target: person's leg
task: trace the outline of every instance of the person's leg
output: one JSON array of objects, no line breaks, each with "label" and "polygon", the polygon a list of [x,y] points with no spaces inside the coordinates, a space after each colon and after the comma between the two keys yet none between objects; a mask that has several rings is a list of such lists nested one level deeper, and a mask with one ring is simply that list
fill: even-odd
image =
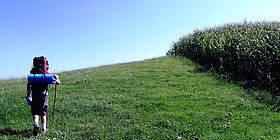
[{"label": "person's leg", "polygon": [[42,130],[42,132],[45,132],[47,130],[46,127],[47,120],[46,115],[42,115],[44,116],[41,116]]},{"label": "person's leg", "polygon": [[39,115],[33,115],[34,125],[35,126],[39,126]]},{"label": "person's leg", "polygon": [[33,134],[34,136],[38,136],[39,130],[39,116],[37,115],[33,115],[34,125]]},{"label": "person's leg", "polygon": [[42,132],[46,132],[47,128],[46,129],[47,119],[46,115],[47,117],[48,105],[48,91],[46,90],[44,90],[42,96],[42,104],[43,102],[42,111],[41,121],[42,125]]}]

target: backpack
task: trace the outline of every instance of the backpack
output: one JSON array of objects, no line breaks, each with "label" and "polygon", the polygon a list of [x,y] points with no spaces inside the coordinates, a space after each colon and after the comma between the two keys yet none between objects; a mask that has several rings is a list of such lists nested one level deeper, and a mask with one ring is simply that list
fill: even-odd
[{"label": "backpack", "polygon": [[38,57],[34,57],[33,60],[33,65],[31,71],[30,69],[30,74],[49,74],[48,69],[49,69],[49,65],[46,57],[44,56],[40,56]]}]

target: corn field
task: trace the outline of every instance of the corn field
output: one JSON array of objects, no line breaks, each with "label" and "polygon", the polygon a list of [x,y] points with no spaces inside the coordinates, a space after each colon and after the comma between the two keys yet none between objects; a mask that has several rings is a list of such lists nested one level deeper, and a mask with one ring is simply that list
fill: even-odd
[{"label": "corn field", "polygon": [[171,48],[167,54],[184,56],[196,61],[204,65],[208,68],[214,69],[216,73],[228,75],[240,79],[249,83],[252,85],[273,91],[275,96],[279,96],[280,76],[279,70],[280,68],[280,22],[249,22],[244,21],[243,23],[234,23],[212,28],[208,28],[201,30],[196,30],[189,34],[180,38],[178,41],[173,43]]}]

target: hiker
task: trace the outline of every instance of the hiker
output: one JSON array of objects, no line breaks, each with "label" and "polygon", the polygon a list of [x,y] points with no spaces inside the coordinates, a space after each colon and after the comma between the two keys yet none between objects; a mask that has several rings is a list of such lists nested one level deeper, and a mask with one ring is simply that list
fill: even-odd
[{"label": "hiker", "polygon": [[[47,120],[47,117],[46,117],[48,109],[48,83],[38,84],[34,83],[36,84],[27,84],[27,97],[32,101],[31,106],[31,113],[33,116],[34,123],[33,136],[37,136],[39,132],[40,127],[39,124],[39,116],[41,117],[42,133],[45,133],[47,130],[46,124]],[[33,60],[33,66],[30,72],[30,74],[49,74],[48,70],[49,68],[48,62],[44,56],[40,56],[42,57],[35,57]],[[55,82],[55,84],[60,84],[60,81],[58,75],[54,75],[53,78]]]}]

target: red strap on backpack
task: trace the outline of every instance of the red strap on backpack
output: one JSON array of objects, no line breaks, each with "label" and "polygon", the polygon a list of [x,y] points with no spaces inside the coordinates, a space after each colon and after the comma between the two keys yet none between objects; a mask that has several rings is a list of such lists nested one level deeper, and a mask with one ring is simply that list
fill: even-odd
[{"label": "red strap on backpack", "polygon": [[49,74],[48,69],[47,62],[48,64],[47,59],[44,55],[44,69],[45,73],[44,71],[45,74]]}]

